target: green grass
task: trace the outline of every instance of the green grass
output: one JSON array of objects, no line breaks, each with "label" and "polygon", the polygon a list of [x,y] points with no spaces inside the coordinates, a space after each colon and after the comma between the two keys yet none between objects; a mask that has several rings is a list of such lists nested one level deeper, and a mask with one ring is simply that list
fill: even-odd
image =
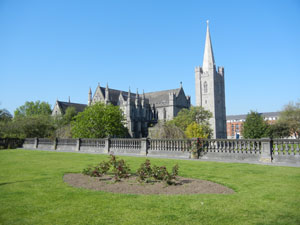
[{"label": "green grass", "polygon": [[[300,224],[300,168],[284,167],[230,163],[201,162],[197,161],[162,159],[150,159],[153,164],[166,165],[170,169],[175,163],[179,163],[181,176],[203,179],[213,181],[228,186],[237,192],[232,195],[202,194],[194,195],[180,195],[174,196],[152,195],[148,196],[138,195],[117,194],[74,188],[63,182],[62,178],[65,173],[72,172],[80,172],[89,165],[94,165],[108,156],[102,155],[19,150],[1,150],[0,155],[0,224],[123,224],[272,224]],[[130,165],[133,171],[146,159],[141,157],[123,157]]]}]

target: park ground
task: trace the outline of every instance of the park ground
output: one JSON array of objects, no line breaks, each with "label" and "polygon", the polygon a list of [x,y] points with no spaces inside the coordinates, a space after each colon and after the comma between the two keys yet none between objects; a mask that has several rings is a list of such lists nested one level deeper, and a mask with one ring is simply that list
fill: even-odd
[{"label": "park ground", "polygon": [[[89,165],[94,165],[107,158],[107,155],[36,151],[19,150],[0,150],[0,224],[150,224],[300,224],[300,167],[291,167],[215,162],[206,162],[183,160],[151,158],[151,163],[159,165],[166,165],[169,169],[178,162],[180,168],[179,172],[180,176],[210,181],[224,185],[234,190],[234,194],[161,195],[119,194],[73,187],[62,181],[65,173],[79,173]],[[133,171],[136,171],[140,164],[146,160],[142,157],[121,157],[128,162]]]}]

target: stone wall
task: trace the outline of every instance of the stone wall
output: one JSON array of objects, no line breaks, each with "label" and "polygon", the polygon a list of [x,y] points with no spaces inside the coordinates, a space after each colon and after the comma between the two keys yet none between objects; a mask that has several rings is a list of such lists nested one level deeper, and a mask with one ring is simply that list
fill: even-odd
[{"label": "stone wall", "polygon": [[[23,148],[32,149],[79,152],[108,154],[112,153],[116,155],[123,155],[159,157],[179,158],[190,159],[224,161],[230,162],[269,163],[281,164],[282,163],[287,163],[300,165],[300,140],[282,139],[242,139],[238,140],[226,139],[150,139],[143,138],[137,139],[130,138],[126,139],[109,138],[105,139],[54,139],[54,140],[42,138],[27,138],[23,144]],[[191,146],[196,144],[198,151],[194,153],[191,152]]]}]

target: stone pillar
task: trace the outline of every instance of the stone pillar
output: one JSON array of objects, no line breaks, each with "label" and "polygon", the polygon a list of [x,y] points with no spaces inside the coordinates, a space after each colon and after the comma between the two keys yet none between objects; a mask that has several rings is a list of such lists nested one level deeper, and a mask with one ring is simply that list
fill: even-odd
[{"label": "stone pillar", "polygon": [[36,136],[34,143],[34,148],[37,149],[38,147],[38,138]]},{"label": "stone pillar", "polygon": [[261,153],[259,161],[265,163],[271,163],[272,161],[272,144],[273,144],[271,139],[267,138],[263,138],[262,140],[261,138]]},{"label": "stone pillar", "polygon": [[109,153],[110,151],[110,139],[109,138],[105,138],[105,142],[104,153]]},{"label": "stone pillar", "polygon": [[146,156],[147,155],[148,145],[148,139],[146,138],[141,138],[141,150],[140,154]]},{"label": "stone pillar", "polygon": [[55,150],[57,149],[57,138],[54,139],[53,150]]},{"label": "stone pillar", "polygon": [[80,151],[80,144],[81,140],[78,138],[76,141],[76,151]]}]

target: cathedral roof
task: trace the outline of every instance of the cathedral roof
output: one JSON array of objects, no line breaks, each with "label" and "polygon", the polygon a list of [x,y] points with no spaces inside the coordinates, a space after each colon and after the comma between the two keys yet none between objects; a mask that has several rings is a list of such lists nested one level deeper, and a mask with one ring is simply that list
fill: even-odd
[{"label": "cathedral roof", "polygon": [[175,93],[176,97],[177,97],[181,89],[182,88],[176,88],[178,89],[173,89],[160,91],[154,92],[145,93],[146,100],[147,99],[149,99],[149,103],[152,105],[155,104],[155,105],[159,104],[168,103],[169,101],[169,93]]},{"label": "cathedral roof", "polygon": [[[153,92],[145,93],[145,102],[146,104],[150,104],[152,106],[153,104],[158,105],[162,105],[169,104],[169,95],[170,93],[174,93],[177,98],[181,90],[183,90],[181,86],[180,88],[167,90]],[[96,88],[100,88],[100,90],[104,98],[106,97],[106,88],[108,88],[109,92],[109,98],[110,102],[114,105],[117,105],[119,100],[120,94],[122,94],[124,100],[127,101],[128,99],[128,92],[109,88],[107,87],[102,87],[99,86]],[[137,94],[132,92],[131,93],[131,103],[134,104],[136,99]],[[143,93],[139,95],[139,100],[141,101],[143,97]]]},{"label": "cathedral roof", "polygon": [[87,106],[86,104],[82,104],[76,103],[67,102],[57,101],[57,105],[58,104],[60,109],[61,109],[62,114],[65,114],[67,108],[70,107],[74,107],[76,111],[76,112],[80,112],[84,111],[84,110]]}]

